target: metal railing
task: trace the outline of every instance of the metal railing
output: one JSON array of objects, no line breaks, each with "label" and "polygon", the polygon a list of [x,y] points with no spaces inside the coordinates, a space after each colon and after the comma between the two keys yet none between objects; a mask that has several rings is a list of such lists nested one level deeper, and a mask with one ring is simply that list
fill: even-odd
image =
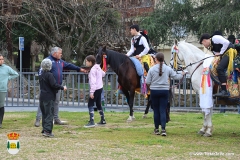
[{"label": "metal railing", "polygon": [[[22,85],[21,87],[22,93],[20,96],[19,78],[10,81],[8,85],[8,92],[6,98],[5,106],[26,107],[37,107],[39,104],[39,87],[38,76],[37,72],[23,72],[22,74],[23,76]],[[87,107],[89,91],[88,75],[80,72],[63,72],[63,85],[66,85],[68,89],[66,92],[61,91],[61,97],[60,106],[77,107]],[[171,84],[176,85],[173,89],[173,93],[172,106],[170,107],[177,109],[185,109],[189,110],[194,109],[200,110],[198,96],[192,88],[190,81],[189,76],[185,76],[181,84],[178,80],[171,80]],[[114,72],[107,72],[105,77],[103,78],[104,86],[104,98],[102,99],[105,103],[104,107],[115,108],[121,108],[128,107],[125,96],[116,92],[118,87],[117,76]],[[147,104],[147,100],[144,96],[140,94],[136,94],[134,101],[134,108],[145,108]],[[214,109],[222,109],[226,106],[214,106]],[[236,106],[231,106],[226,109],[235,109],[236,111]]]}]

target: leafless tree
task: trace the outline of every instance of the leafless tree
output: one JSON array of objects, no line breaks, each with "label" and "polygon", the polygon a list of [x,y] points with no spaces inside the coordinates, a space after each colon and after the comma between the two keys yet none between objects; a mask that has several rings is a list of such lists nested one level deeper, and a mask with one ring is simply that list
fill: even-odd
[{"label": "leafless tree", "polygon": [[1,12],[0,21],[5,22],[7,20],[14,23],[19,23],[31,27],[36,33],[34,39],[36,42],[44,46],[43,48],[47,54],[50,47],[55,46],[62,47],[65,60],[70,60],[72,51],[75,50],[78,54],[78,61],[82,62],[82,59],[88,54],[94,54],[99,45],[106,45],[111,49],[119,51],[126,51],[126,46],[130,45],[130,35],[128,31],[129,25],[136,21],[136,18],[130,18],[133,16],[139,16],[135,12],[138,5],[146,5],[144,0],[140,3],[139,1],[120,0],[122,1],[114,0],[40,0],[17,0],[13,1],[7,0],[3,0],[7,2],[8,10],[17,5],[18,9],[12,14],[7,14],[7,11]]},{"label": "leafless tree", "polygon": [[31,60],[32,64],[31,62],[32,67],[32,71],[35,71],[35,68],[36,56],[38,56],[41,51],[42,48],[41,45],[40,45],[34,41],[32,41],[31,46],[31,50],[30,48],[31,54],[30,52],[31,58]]},{"label": "leafless tree", "polygon": [[[32,28],[37,33],[36,42],[40,43],[45,46],[46,51],[52,46],[58,46],[64,49],[64,59],[69,59],[73,49],[77,52],[79,61],[89,53],[94,53],[96,47],[102,40],[106,39],[105,34],[100,34],[111,30],[114,31],[118,26],[118,16],[116,9],[112,8],[111,2],[107,2],[102,0],[50,0],[13,0],[4,0],[1,4],[1,10],[0,21],[6,26],[7,30],[8,44],[11,45],[11,31],[12,23],[18,23],[26,25]],[[12,51],[12,46],[8,47],[10,54]],[[113,34],[108,34],[108,36]]]},{"label": "leafless tree", "polygon": [[110,3],[100,0],[50,0],[52,1],[44,0],[24,0],[23,5],[22,14],[27,13],[27,15],[18,17],[14,19],[14,22],[21,23],[26,25],[34,29],[39,35],[42,39],[43,44],[49,44],[58,46],[63,48],[64,58],[69,60],[72,52],[74,49],[78,54],[78,60],[82,62],[82,58],[86,56],[90,52],[94,52],[95,47],[101,40],[105,38],[100,33],[105,29],[116,28],[117,22],[116,16],[114,17],[116,10],[110,7]]},{"label": "leafless tree", "polygon": [[18,15],[21,10],[22,2],[22,0],[2,0],[0,4],[1,11],[0,14],[1,17],[5,17],[3,18],[2,19],[2,23],[4,24],[6,32],[7,52],[8,50],[7,58],[13,63],[14,60],[12,55],[13,49],[12,35],[11,33],[12,29],[13,21],[11,17],[17,15]]}]

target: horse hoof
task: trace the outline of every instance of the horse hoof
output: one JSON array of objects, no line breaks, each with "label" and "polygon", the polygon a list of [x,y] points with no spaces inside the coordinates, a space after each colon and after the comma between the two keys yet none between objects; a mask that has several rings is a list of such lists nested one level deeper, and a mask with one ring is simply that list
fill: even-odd
[{"label": "horse hoof", "polygon": [[136,119],[135,116],[132,116],[132,120],[135,120]]},{"label": "horse hoof", "polygon": [[130,123],[134,120],[127,119],[128,120],[125,122]]},{"label": "horse hoof", "polygon": [[204,137],[211,137],[212,135],[208,133],[203,134]]},{"label": "horse hoof", "polygon": [[200,130],[198,133],[198,134],[202,136],[206,133]]},{"label": "horse hoof", "polygon": [[147,118],[147,114],[145,114],[141,117],[143,118]]},{"label": "horse hoof", "polygon": [[129,118],[128,117],[127,122],[132,122],[133,120],[133,119],[130,115]]},{"label": "horse hoof", "polygon": [[130,123],[132,122],[132,120],[128,120],[125,122]]}]

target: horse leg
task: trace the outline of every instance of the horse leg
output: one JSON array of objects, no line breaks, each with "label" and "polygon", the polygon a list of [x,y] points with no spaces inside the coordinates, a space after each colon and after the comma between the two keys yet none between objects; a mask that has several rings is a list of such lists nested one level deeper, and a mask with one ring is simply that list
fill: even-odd
[{"label": "horse leg", "polygon": [[149,111],[149,109],[151,105],[150,95],[148,95],[147,99],[148,103],[147,101],[147,106],[145,110],[144,115],[143,114],[142,118],[147,118],[147,115]]},{"label": "horse leg", "polygon": [[[123,88],[122,87],[122,91],[126,97],[128,105],[129,105],[130,111],[130,115],[128,119],[127,118],[127,122],[130,122],[134,119],[136,118],[133,116],[133,102],[134,94],[132,98],[131,92],[130,90],[130,95],[128,91],[129,90],[127,90]],[[134,93],[135,95],[135,90]]]},{"label": "horse leg", "polygon": [[207,137],[211,137],[212,135],[213,128],[212,121],[212,107],[210,110],[210,113],[207,115],[206,116],[207,128],[205,134],[203,136]]},{"label": "horse leg", "polygon": [[203,135],[205,134],[207,127],[207,123],[206,119],[205,112],[201,113],[203,114],[203,124],[202,128],[198,131],[198,134]]},{"label": "horse leg", "polygon": [[131,90],[130,93],[129,98],[129,102],[130,114],[128,120],[127,118],[127,122],[132,122],[135,118],[133,114],[133,103],[135,92],[135,90]]}]

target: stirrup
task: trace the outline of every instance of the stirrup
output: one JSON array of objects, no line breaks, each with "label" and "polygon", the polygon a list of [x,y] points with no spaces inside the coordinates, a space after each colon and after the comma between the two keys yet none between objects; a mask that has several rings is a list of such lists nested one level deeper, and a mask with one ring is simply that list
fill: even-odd
[{"label": "stirrup", "polygon": [[229,97],[229,93],[228,95],[227,91],[222,90],[222,91],[213,95],[213,97]]}]

